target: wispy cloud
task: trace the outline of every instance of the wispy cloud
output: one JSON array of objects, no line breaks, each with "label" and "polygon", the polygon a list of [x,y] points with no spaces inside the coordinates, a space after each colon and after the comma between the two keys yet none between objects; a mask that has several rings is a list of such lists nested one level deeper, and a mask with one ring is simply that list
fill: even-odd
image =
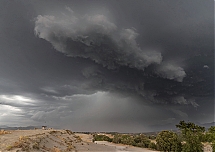
[{"label": "wispy cloud", "polygon": [[182,96],[178,96],[180,97],[175,97],[173,100],[174,103],[177,104],[185,105],[189,105],[189,104],[196,108],[199,106],[195,101],[194,99],[186,99]]},{"label": "wispy cloud", "polygon": [[27,105],[34,105],[36,101],[33,100],[33,99],[20,95],[0,95],[0,103],[3,104],[12,104]]}]

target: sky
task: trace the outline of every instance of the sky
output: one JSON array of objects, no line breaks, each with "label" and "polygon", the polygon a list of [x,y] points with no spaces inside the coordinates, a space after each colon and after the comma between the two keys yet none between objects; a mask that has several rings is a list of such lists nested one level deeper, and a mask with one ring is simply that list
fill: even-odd
[{"label": "sky", "polygon": [[190,121],[198,124],[202,124],[214,122],[214,4],[214,0],[191,0],[187,1],[179,0],[107,0],[29,0],[0,0],[0,125],[15,126],[27,126],[31,125],[40,126],[44,125],[70,129],[74,131],[106,131],[129,132],[144,132],[168,129],[175,129],[175,125],[181,120]]}]

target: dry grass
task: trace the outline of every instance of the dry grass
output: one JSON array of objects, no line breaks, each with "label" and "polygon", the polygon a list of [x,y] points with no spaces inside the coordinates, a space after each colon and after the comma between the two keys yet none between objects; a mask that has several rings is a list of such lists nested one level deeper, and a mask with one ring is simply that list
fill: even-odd
[{"label": "dry grass", "polygon": [[40,143],[35,142],[32,146],[33,149],[35,149],[39,150],[40,149],[39,144]]},{"label": "dry grass", "polygon": [[62,151],[58,148],[55,147],[51,149],[51,152],[60,152]]},{"label": "dry grass", "polygon": [[70,135],[75,134],[70,130],[66,130],[66,132]]},{"label": "dry grass", "polygon": [[11,132],[3,130],[0,130],[0,135],[9,134],[11,134]]},{"label": "dry grass", "polygon": [[77,142],[82,142],[82,140],[80,136],[78,136],[74,135],[74,139],[75,137]]},{"label": "dry grass", "polygon": [[18,141],[7,147],[6,150],[10,151],[10,150],[18,148],[21,148],[22,151],[30,151],[31,147],[31,146],[30,146],[32,142],[34,142],[32,146],[33,150],[34,149],[38,150],[39,148],[39,143],[40,141],[33,140],[26,136],[20,136]]},{"label": "dry grass", "polygon": [[30,147],[28,146],[30,145],[29,140],[31,139],[25,136],[20,136],[19,139],[19,141],[14,143],[13,145],[7,147],[6,150],[10,151],[11,150],[17,148],[21,148],[22,151],[29,151]]}]

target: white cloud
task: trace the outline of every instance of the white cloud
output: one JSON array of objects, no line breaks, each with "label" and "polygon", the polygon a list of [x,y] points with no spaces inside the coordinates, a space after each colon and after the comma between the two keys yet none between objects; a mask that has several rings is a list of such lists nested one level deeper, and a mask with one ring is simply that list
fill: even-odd
[{"label": "white cloud", "polygon": [[0,125],[4,125],[16,123],[20,122],[19,123],[22,121],[19,119],[22,115],[23,117],[23,110],[20,108],[13,106],[8,105],[4,105],[0,104]]},{"label": "white cloud", "polygon": [[64,100],[68,101],[77,100],[79,98],[83,99],[87,100],[85,99],[92,100],[92,99],[95,100],[100,99],[98,98],[107,94],[107,92],[103,92],[99,91],[93,94],[88,94],[90,95],[86,94],[77,94],[69,96],[70,95],[62,96],[64,97],[53,96],[51,97],[57,100]]},{"label": "white cloud", "polygon": [[45,92],[57,94],[58,92],[54,89],[50,87],[43,87],[45,88],[41,88],[41,90],[45,91]]},{"label": "white cloud", "polygon": [[0,95],[0,124],[3,124],[11,126],[19,126],[32,125],[34,124],[33,121],[28,118],[28,115],[31,115],[31,111],[33,107],[36,107],[36,104],[40,103],[35,101],[37,100],[32,99],[23,95]]},{"label": "white cloud", "polygon": [[157,73],[158,71],[158,75],[159,74],[165,78],[167,78],[171,80],[175,80],[179,82],[182,82],[184,77],[186,76],[186,73],[183,68],[179,67],[180,66],[176,66],[172,64],[167,63],[169,64],[163,64],[159,67]]},{"label": "white cloud", "polygon": [[74,12],[71,8],[66,6],[65,9],[71,13],[75,13]]},{"label": "white cloud", "polygon": [[[6,115],[6,113],[5,112],[7,112],[7,115],[9,112],[11,114],[15,112],[21,112],[22,110],[19,108],[8,105],[0,105],[1,106],[1,112],[0,113]],[[1,113],[1,112],[4,112],[4,113]]]},{"label": "white cloud", "polygon": [[209,66],[208,65],[204,65],[203,68],[209,69]]},{"label": "white cloud", "polygon": [[34,100],[24,96],[18,95],[0,95],[0,103],[3,104],[13,104],[28,105],[32,105],[36,102]]}]

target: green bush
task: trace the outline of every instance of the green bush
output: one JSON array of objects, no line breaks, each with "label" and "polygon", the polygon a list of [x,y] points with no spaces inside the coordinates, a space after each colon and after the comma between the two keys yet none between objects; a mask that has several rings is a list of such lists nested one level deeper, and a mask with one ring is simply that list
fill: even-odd
[{"label": "green bush", "polygon": [[113,139],[113,143],[121,143],[121,139],[119,135],[117,134],[115,134]]},{"label": "green bush", "polygon": [[157,147],[155,143],[153,142],[151,142],[148,147],[149,148],[153,150],[157,150]]},{"label": "green bush", "polygon": [[203,141],[207,142],[211,142],[215,141],[215,126],[211,126],[208,130],[208,132],[203,136],[205,136],[205,140]]},{"label": "green bush", "polygon": [[212,144],[212,146],[213,152],[215,152],[215,126],[211,126],[208,130],[208,131],[205,135],[205,141],[207,142],[211,142]]},{"label": "green bush", "polygon": [[212,144],[212,151],[215,152],[215,141],[213,141]]},{"label": "green bush", "polygon": [[148,138],[152,140],[155,140],[156,138],[156,136],[152,135],[151,134]]},{"label": "green bush", "polygon": [[161,151],[169,152],[172,151],[177,152],[181,152],[181,142],[180,142],[178,137],[177,134],[171,131],[163,131],[159,133],[156,138],[157,145],[157,149]]},{"label": "green bush", "polygon": [[105,135],[93,135],[93,142],[96,141],[105,141],[112,142],[113,139]]},{"label": "green bush", "polygon": [[144,148],[148,148],[148,147],[150,143],[150,141],[147,136],[143,135],[127,135],[129,134],[124,135],[116,134],[113,139],[113,142],[116,143],[120,143],[128,145],[136,146]]}]

